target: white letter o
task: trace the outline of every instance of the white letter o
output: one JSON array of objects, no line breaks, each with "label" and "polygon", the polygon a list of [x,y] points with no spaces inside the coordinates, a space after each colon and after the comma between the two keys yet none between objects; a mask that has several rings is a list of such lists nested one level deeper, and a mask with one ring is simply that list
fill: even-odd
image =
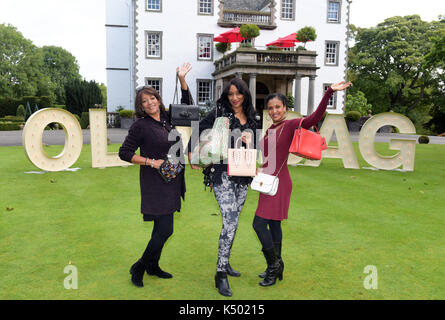
[{"label": "white letter o", "polygon": [[[23,130],[22,137],[23,146],[28,159],[37,167],[46,171],[61,171],[66,169],[73,165],[79,157],[82,149],[83,141],[82,131],[79,123],[75,117],[69,112],[63,109],[51,108],[47,108],[38,111],[29,118]],[[65,145],[63,151],[58,155],[54,157],[50,157],[44,152],[42,139],[44,130],[46,126],[54,122],[61,124],[64,129],[65,135]]]}]

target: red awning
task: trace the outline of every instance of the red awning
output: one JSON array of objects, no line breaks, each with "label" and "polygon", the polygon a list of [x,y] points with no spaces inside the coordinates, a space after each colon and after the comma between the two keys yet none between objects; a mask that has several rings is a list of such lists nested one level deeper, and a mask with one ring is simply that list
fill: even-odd
[{"label": "red awning", "polygon": [[240,28],[238,27],[235,28],[221,34],[216,37],[214,37],[214,41],[217,42],[229,42],[231,43],[236,42],[240,42],[246,39],[242,37],[241,37],[239,33],[240,32]]}]

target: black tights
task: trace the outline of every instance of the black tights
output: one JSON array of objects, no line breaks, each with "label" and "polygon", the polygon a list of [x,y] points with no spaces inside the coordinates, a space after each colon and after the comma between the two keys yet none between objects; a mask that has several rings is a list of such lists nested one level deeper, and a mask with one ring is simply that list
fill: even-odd
[{"label": "black tights", "polygon": [[149,242],[141,259],[142,262],[147,266],[148,266],[159,261],[163,247],[168,238],[173,234],[173,212],[172,214],[155,216],[154,221],[154,225],[150,241]]},{"label": "black tights", "polygon": [[281,221],[272,220],[266,219],[256,216],[255,215],[253,222],[253,227],[262,245],[263,249],[269,249],[274,247],[274,243],[282,243],[282,238]]}]

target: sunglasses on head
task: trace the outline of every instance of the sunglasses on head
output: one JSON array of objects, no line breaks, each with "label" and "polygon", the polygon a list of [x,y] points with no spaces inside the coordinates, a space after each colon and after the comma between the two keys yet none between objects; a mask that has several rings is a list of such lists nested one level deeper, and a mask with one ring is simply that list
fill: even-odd
[{"label": "sunglasses on head", "polygon": [[157,91],[157,90],[153,88],[154,87],[147,85],[143,85],[145,86],[140,86],[135,89],[137,94],[139,93],[144,89],[152,89],[156,91]]}]

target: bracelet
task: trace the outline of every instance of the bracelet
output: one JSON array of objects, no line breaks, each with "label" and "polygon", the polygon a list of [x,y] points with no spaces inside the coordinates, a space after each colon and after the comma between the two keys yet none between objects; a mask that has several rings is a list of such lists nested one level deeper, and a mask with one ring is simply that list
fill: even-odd
[{"label": "bracelet", "polygon": [[147,162],[148,158],[146,156],[145,162],[145,166],[147,166]]},{"label": "bracelet", "polygon": [[153,157],[151,164],[152,169],[154,166],[154,159]]}]

